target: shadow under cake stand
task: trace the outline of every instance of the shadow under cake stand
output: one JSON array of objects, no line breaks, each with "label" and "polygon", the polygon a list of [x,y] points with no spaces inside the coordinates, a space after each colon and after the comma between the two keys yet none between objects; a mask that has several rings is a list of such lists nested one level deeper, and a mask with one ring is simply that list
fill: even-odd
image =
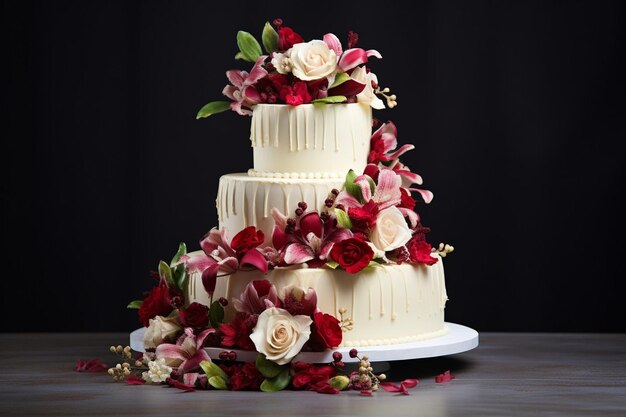
[{"label": "shadow under cake stand", "polygon": [[[421,341],[391,345],[367,346],[357,347],[360,356],[367,355],[371,362],[382,362],[436,357],[456,354],[471,350],[477,347],[479,343],[479,335],[477,331],[468,327],[458,324],[446,322],[448,332],[444,335],[434,338]],[[294,360],[312,363],[328,363],[333,361],[332,355],[335,350],[343,353],[343,362],[357,362],[358,358],[350,358],[348,353],[353,347],[340,347],[335,349],[321,352],[302,352],[296,356]],[[140,328],[130,333],[130,345],[133,350],[140,352],[145,352],[142,339],[147,328]],[[232,349],[238,355],[236,360],[254,362],[258,352]],[[209,347],[205,348],[212,359],[219,359],[219,354],[224,351],[231,351],[231,349],[220,347]]]}]

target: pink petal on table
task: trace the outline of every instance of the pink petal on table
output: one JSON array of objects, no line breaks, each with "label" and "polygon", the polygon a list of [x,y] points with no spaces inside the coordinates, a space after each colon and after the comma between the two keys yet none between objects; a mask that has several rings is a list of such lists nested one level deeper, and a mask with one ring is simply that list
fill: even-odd
[{"label": "pink petal on table", "polygon": [[131,385],[142,385],[146,383],[147,382],[143,379],[135,375],[129,375],[125,380],[126,384]]},{"label": "pink petal on table", "polygon": [[315,255],[310,247],[306,245],[299,243],[293,243],[288,245],[285,251],[284,259],[287,264],[298,264],[303,263],[312,259],[316,256]]},{"label": "pink petal on table", "polygon": [[340,57],[342,53],[342,46],[340,41],[337,36],[331,33],[328,33],[324,35],[323,40],[327,45],[330,49],[334,51],[337,57]]},{"label": "pink petal on table", "polygon": [[82,359],[77,360],[74,370],[78,372],[103,372],[107,371],[108,367],[106,364],[102,363],[99,358],[88,360],[80,360]]},{"label": "pink petal on table", "polygon": [[379,384],[381,388],[388,392],[397,392],[401,393],[405,395],[409,395],[408,388],[413,388],[420,382],[416,379],[407,379],[402,381],[399,386],[395,384],[390,382],[384,382]]},{"label": "pink petal on table", "polygon": [[260,251],[254,248],[245,253],[240,262],[241,265],[249,265],[256,268],[265,273],[268,271],[268,265],[267,261],[264,256]]},{"label": "pink petal on table", "polygon": [[195,387],[182,383],[177,380],[170,378],[168,378],[166,382],[170,386],[174,388],[180,389],[186,392],[191,392],[195,391]]},{"label": "pink petal on table", "polygon": [[449,369],[442,374],[436,376],[435,378],[435,382],[437,383],[441,383],[450,382],[451,380],[457,378],[453,375],[451,375]]}]

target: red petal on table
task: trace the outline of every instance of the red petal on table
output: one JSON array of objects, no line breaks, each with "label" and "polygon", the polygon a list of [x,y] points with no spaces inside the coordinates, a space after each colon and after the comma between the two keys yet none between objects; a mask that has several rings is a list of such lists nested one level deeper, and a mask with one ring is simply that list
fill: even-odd
[{"label": "red petal on table", "polygon": [[437,383],[441,383],[450,382],[451,380],[457,378],[453,375],[451,375],[449,369],[442,374],[436,376],[435,378],[435,382]]},{"label": "red petal on table", "polygon": [[127,377],[125,381],[127,385],[142,385],[146,383],[146,381],[139,377],[135,375],[131,375]]},{"label": "red petal on table", "polygon": [[372,394],[372,391],[368,390],[361,390],[360,393],[360,395],[365,396],[370,396],[371,398]]},{"label": "red petal on table", "polygon": [[82,359],[77,360],[74,370],[78,372],[106,372],[108,368],[106,364],[101,362],[99,358],[96,358],[91,360],[80,360]]},{"label": "red petal on table", "polygon": [[405,395],[410,395],[406,388],[413,388],[420,382],[416,379],[407,379],[402,381],[399,386],[393,383],[389,382],[384,382],[380,384],[381,388],[388,392],[399,392]]},{"label": "red petal on table", "polygon": [[190,392],[195,391],[195,387],[182,383],[177,380],[170,378],[168,378],[166,382],[169,386],[180,389],[186,392]]}]

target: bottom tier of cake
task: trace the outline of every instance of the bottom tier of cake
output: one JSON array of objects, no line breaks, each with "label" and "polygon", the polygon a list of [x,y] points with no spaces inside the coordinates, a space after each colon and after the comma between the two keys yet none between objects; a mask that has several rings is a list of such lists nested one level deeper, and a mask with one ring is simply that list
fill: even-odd
[{"label": "bottom tier of cake", "polygon": [[[239,271],[231,275],[218,277],[213,300],[223,297],[230,301],[240,296],[247,284],[254,280],[267,279],[275,285],[279,294],[288,286],[297,286],[305,289],[312,288],[316,291],[318,308],[325,313],[331,314],[341,320],[344,328],[342,347],[355,347],[406,343],[444,335],[447,331],[444,321],[444,310],[447,299],[442,260],[431,266],[409,264],[381,266],[367,269],[353,276],[344,271],[325,268],[278,268],[264,274],[259,271]],[[188,279],[187,302],[198,302],[206,305],[210,304],[209,297],[203,287],[200,274],[192,274]],[[236,312],[231,301],[226,308],[225,320],[230,320]]]}]

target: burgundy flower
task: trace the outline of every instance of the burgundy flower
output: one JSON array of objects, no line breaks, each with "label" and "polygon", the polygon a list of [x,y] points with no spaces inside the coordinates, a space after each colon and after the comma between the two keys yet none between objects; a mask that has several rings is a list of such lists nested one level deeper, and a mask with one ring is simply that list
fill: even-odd
[{"label": "burgundy flower", "polygon": [[313,288],[309,288],[306,292],[298,287],[293,286],[285,288],[285,294],[283,297],[283,308],[289,312],[292,316],[299,315],[305,315],[312,318],[317,308],[317,296],[315,291]]},{"label": "burgundy flower", "polygon": [[427,265],[432,265],[439,261],[438,259],[431,256],[432,248],[430,244],[423,240],[421,240],[419,236],[415,235],[409,241],[406,245],[410,256],[410,260],[413,262],[423,263]]},{"label": "burgundy flower", "polygon": [[312,98],[308,90],[306,82],[302,81],[298,81],[293,84],[293,86],[286,85],[281,88],[280,93],[280,99],[289,105],[296,106],[302,104],[306,104],[311,102]]},{"label": "burgundy flower", "polygon": [[244,229],[234,236],[231,242],[231,248],[236,251],[238,255],[240,254],[244,254],[248,251],[257,247],[263,243],[264,239],[264,233],[260,230],[256,230],[255,226],[251,226]]},{"label": "burgundy flower", "polygon": [[235,391],[247,390],[256,391],[260,390],[260,386],[264,379],[263,375],[258,370],[253,362],[245,362],[247,363],[229,366],[221,365],[221,367],[226,373],[229,376],[231,389]]},{"label": "burgundy flower", "polygon": [[378,205],[372,200],[369,201],[361,207],[352,207],[348,208],[348,214],[351,220],[353,226],[352,229],[355,232],[361,232],[367,235],[370,229],[375,225],[379,210]]},{"label": "burgundy flower", "polygon": [[292,365],[292,369],[296,371],[296,372],[292,380],[292,386],[296,389],[315,391],[325,393],[331,393],[328,389],[329,385],[328,380],[336,375],[336,371],[335,368],[329,365],[314,365],[302,362],[297,362]]},{"label": "burgundy flower", "polygon": [[149,327],[149,319],[152,319],[158,315],[164,317],[170,314],[173,310],[171,302],[169,288],[165,282],[161,282],[158,286],[152,289],[149,294],[144,300],[138,311],[138,314],[141,322],[145,327]]},{"label": "burgundy flower", "polygon": [[259,314],[271,307],[281,307],[281,303],[279,299],[276,287],[267,280],[254,280],[248,284],[242,293],[239,298],[233,298],[233,305],[237,311],[252,314]]},{"label": "burgundy flower", "polygon": [[349,273],[356,273],[368,266],[374,255],[372,248],[364,241],[354,238],[349,238],[351,239],[344,240],[334,245],[331,251],[331,256],[337,263]]},{"label": "burgundy flower", "polygon": [[237,313],[235,317],[231,322],[220,324],[219,329],[222,334],[223,334],[222,345],[226,347],[238,347],[244,350],[255,350],[254,344],[249,337],[253,330],[256,324],[256,316],[243,313]]},{"label": "burgundy flower", "polygon": [[401,201],[398,207],[407,208],[405,209],[413,210],[415,207],[416,203],[415,199],[413,199],[410,193],[407,189],[403,188],[401,188]]},{"label": "burgundy flower", "polygon": [[297,33],[289,27],[282,26],[278,31],[278,47],[280,51],[285,51],[291,48],[295,44],[304,42],[302,36]]},{"label": "burgundy flower", "polygon": [[185,327],[190,327],[196,329],[202,329],[208,326],[209,320],[208,314],[209,312],[209,308],[201,303],[193,302],[185,309],[179,311],[179,317],[181,324]]},{"label": "burgundy flower", "polygon": [[320,312],[316,312],[314,315],[314,322],[312,326],[311,339],[314,350],[322,350],[336,348],[342,341],[342,331],[339,325],[339,321],[334,316]]}]

